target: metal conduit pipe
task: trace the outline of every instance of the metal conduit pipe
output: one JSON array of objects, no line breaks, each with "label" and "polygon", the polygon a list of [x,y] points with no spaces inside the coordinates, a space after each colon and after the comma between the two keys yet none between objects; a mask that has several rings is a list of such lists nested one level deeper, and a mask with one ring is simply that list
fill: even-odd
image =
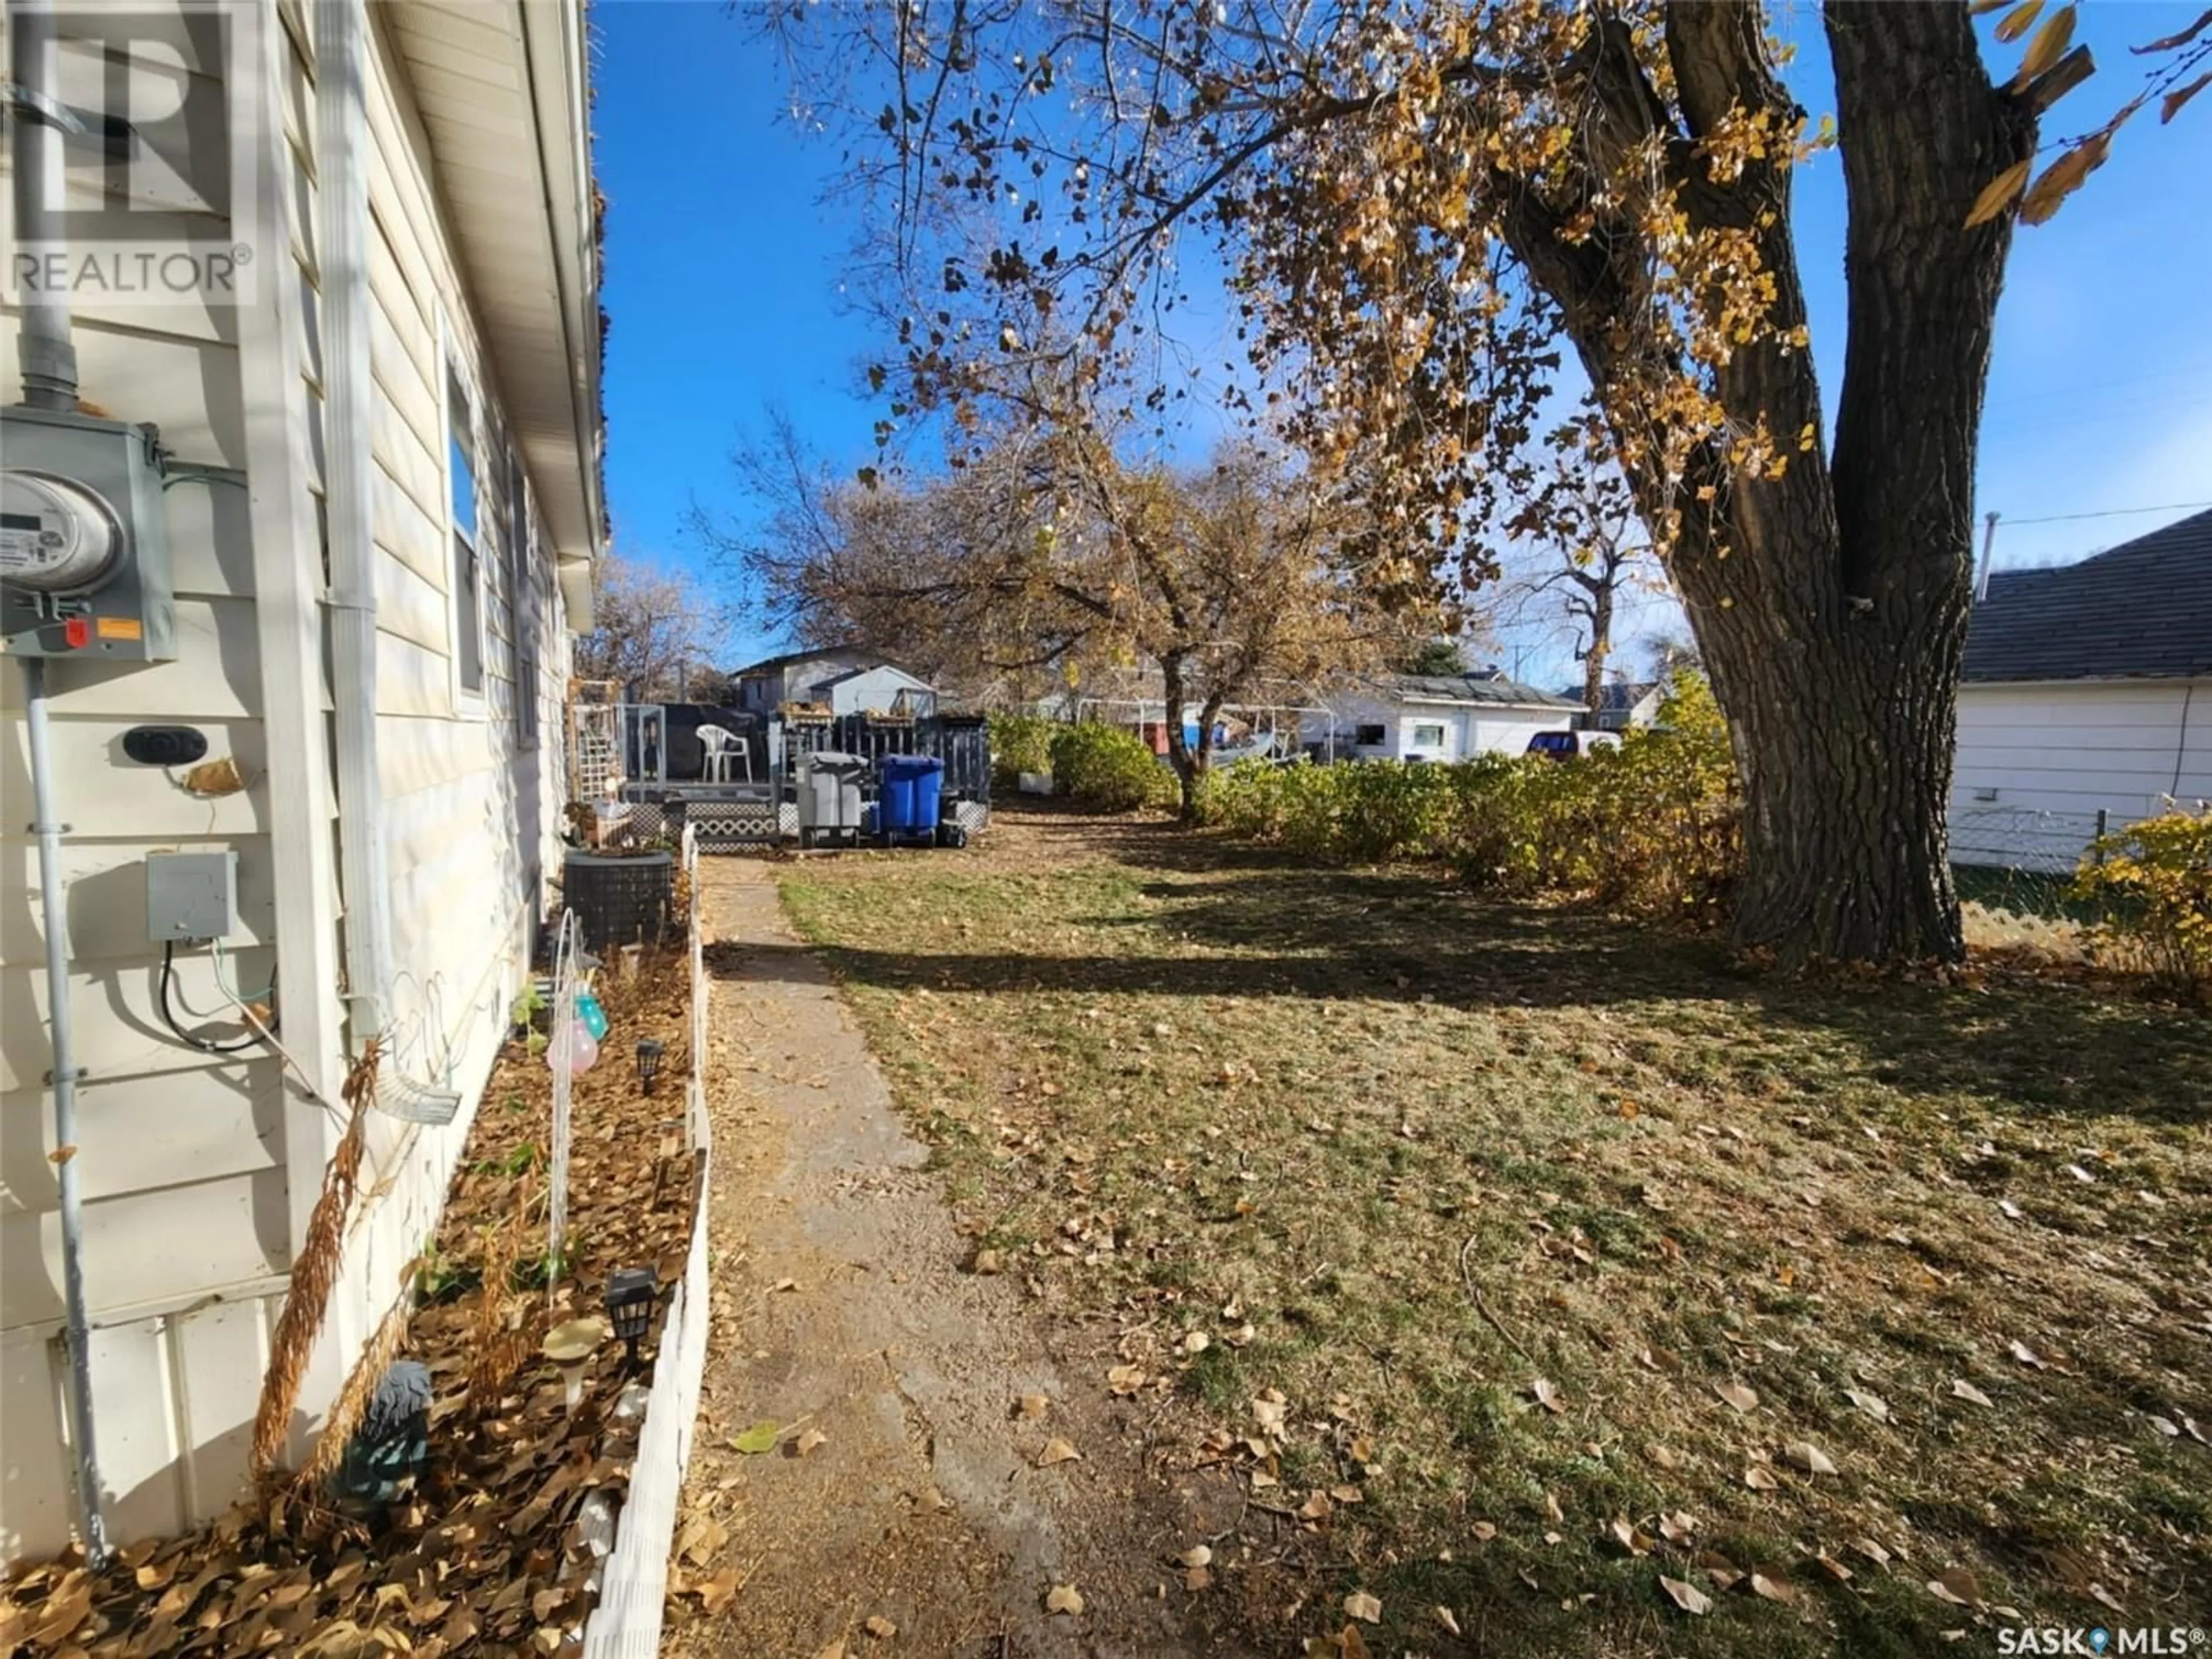
[{"label": "metal conduit pipe", "polygon": [[95,1571],[105,1565],[109,1553],[98,1470],[88,1350],[90,1328],[83,1274],[81,1159],[76,1157],[76,1079],[70,999],[68,930],[60,872],[62,824],[58,818],[53,795],[45,659],[23,658],[26,725],[41,896],[55,1117],[56,1172],[58,1185],[69,1371],[70,1423],[88,1560]]},{"label": "metal conduit pipe", "polygon": [[[70,1428],[87,1559],[96,1571],[109,1557],[96,1447],[89,1356],[90,1324],[83,1267],[82,1181],[76,1122],[76,1068],[70,998],[69,939],[60,866],[62,825],[54,802],[46,661],[23,657],[26,733],[40,889],[55,1127],[55,1162],[61,1232]],[[18,247],[53,246],[65,196],[63,134],[76,124],[58,100],[58,48],[52,0],[6,0],[15,83],[8,89],[12,119],[15,233]],[[64,295],[27,283],[22,295],[19,341],[23,403],[36,409],[75,410],[79,398],[70,307]]]},{"label": "metal conduit pipe", "polygon": [[[52,246],[62,240],[57,233],[65,198],[64,131],[76,125],[58,100],[58,51],[52,0],[6,0],[15,82],[9,91],[13,114],[15,228],[17,247]],[[70,309],[65,295],[37,283],[26,283],[21,297],[20,356],[24,404],[39,409],[75,410],[78,401],[77,363],[71,335]]]}]

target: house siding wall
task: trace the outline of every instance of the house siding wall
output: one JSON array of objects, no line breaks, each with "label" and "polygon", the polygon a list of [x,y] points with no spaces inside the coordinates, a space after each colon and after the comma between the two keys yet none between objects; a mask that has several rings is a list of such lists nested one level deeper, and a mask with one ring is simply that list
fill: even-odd
[{"label": "house siding wall", "polygon": [[[1330,707],[1339,756],[1364,759],[1402,759],[1416,754],[1434,761],[1455,761],[1486,752],[1522,754],[1531,732],[1565,726],[1567,711],[1523,710],[1501,708],[1401,703],[1355,696],[1335,701]],[[1384,728],[1385,742],[1379,745],[1360,745],[1353,742],[1359,726],[1377,724]],[[1416,727],[1440,724],[1443,728],[1443,746],[1416,744]]]},{"label": "house siding wall", "polygon": [[[271,980],[276,939],[261,659],[246,492],[228,483],[179,483],[163,495],[176,600],[177,659],[139,667],[57,663],[48,675],[64,842],[62,864],[77,1064],[82,1066],[76,1160],[85,1193],[85,1256],[94,1401],[112,1534],[124,1538],[169,1530],[231,1502],[245,1470],[243,1441],[291,1248],[286,1097],[273,1057],[207,1055],[173,1040],[157,1012],[161,952],[147,940],[143,859],[157,849],[234,850],[239,857],[238,928],[224,941],[233,985],[251,991]],[[35,845],[25,833],[30,789],[20,666],[0,671],[0,1412],[9,1449],[0,1480],[0,1561],[66,1543],[75,1504],[63,1408],[61,1264],[45,972]],[[248,451],[238,312],[204,305],[113,306],[90,300],[74,310],[82,398],[121,418],[155,423],[180,467],[244,468]],[[134,766],[119,751],[122,732],[146,722],[191,724],[207,737],[210,757],[235,759],[248,787],[212,801],[189,796],[161,769]],[[301,187],[287,192],[291,283],[312,283],[304,100],[286,96],[280,149]],[[192,949],[177,957],[173,995],[184,1010],[221,1012],[211,952]],[[104,65],[88,46],[70,41],[64,14],[64,100],[99,107]],[[192,73],[222,76],[182,22],[165,39]],[[12,399],[19,372],[13,310],[0,320],[0,386]],[[295,91],[307,84],[304,66],[272,27],[264,46],[288,53],[279,76]],[[157,25],[161,6],[134,7],[134,29]],[[98,187],[99,173],[72,169],[72,191]],[[312,362],[313,337],[303,328],[295,345]]]},{"label": "house siding wall", "polygon": [[[377,602],[377,735],[395,970],[385,1060],[404,1077],[459,1090],[465,1106],[453,1125],[434,1129],[373,1118],[368,1154],[383,1194],[349,1246],[343,1316],[356,1342],[374,1329],[403,1288],[406,1267],[431,1234],[533,945],[548,873],[557,870],[563,781],[560,725],[569,647],[544,527],[529,497],[519,522],[510,506],[512,442],[469,291],[458,266],[402,63],[380,8],[373,7],[368,100],[372,377],[371,447]],[[483,678],[480,697],[459,687],[454,665],[462,614],[455,602],[445,402],[449,357],[470,386],[483,428],[477,471]],[[535,708],[536,743],[529,741],[526,703]]]},{"label": "house siding wall", "polygon": [[2093,836],[2100,810],[2117,825],[2154,814],[2169,793],[2186,800],[2212,797],[2212,680],[1965,685],[1960,694],[1952,819],[1953,857],[1960,863],[2004,866],[2021,864],[2069,867]]},{"label": "house siding wall", "polygon": [[[111,1534],[123,1540],[170,1532],[226,1509],[241,1488],[252,1415],[300,1218],[319,1187],[336,1126],[285,1084],[273,1057],[204,1055],[173,1040],[155,1008],[161,955],[145,939],[143,857],[154,849],[234,848],[239,854],[239,928],[224,944],[233,984],[250,990],[270,981],[278,946],[255,550],[243,489],[188,484],[166,492],[180,650],[175,662],[132,668],[59,666],[51,699],[68,836],[63,855],[81,1085],[77,1165],[84,1181],[95,1409]],[[365,1338],[404,1289],[404,1267],[433,1228],[523,967],[547,872],[557,870],[563,779],[559,720],[570,646],[543,533],[521,561],[508,556],[501,413],[397,63],[380,25],[373,33],[370,103],[379,740],[399,981],[389,1065],[460,1088],[468,1104],[454,1126],[429,1131],[374,1116],[362,1187],[380,1195],[356,1218],[304,1413],[318,1415]],[[13,804],[0,824],[0,1408],[9,1453],[0,1468],[0,1563],[66,1544],[75,1510],[58,1334],[62,1312],[42,939],[34,848]],[[84,397],[125,419],[155,421],[182,465],[244,468],[249,459],[237,313],[83,305],[75,318]],[[282,111],[281,167],[299,383],[290,394],[309,441],[307,490],[320,494],[321,386],[314,252],[313,63],[303,8],[283,0],[265,35]],[[441,309],[484,408],[484,695],[478,708],[454,699],[438,324]],[[119,756],[120,732],[143,721],[195,724],[250,780],[242,793],[204,801]],[[0,799],[28,797],[19,668],[0,663]],[[220,1008],[209,953],[179,955],[174,994],[190,1010]],[[294,906],[336,938],[343,923],[335,886]],[[0,386],[15,386],[15,324],[0,319]],[[525,741],[524,700],[536,706],[537,743]]]},{"label": "house siding wall", "polygon": [[922,681],[888,665],[880,665],[840,682],[830,689],[830,699],[834,714],[840,715],[893,709],[902,694],[923,705],[915,711],[921,714],[934,711],[934,692]]}]

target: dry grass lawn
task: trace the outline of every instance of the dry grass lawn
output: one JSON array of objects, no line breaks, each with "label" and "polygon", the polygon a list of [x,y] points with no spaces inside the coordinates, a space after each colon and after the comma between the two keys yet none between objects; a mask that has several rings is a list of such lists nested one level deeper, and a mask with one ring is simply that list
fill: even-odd
[{"label": "dry grass lawn", "polygon": [[1140,1398],[1156,1401],[1164,1468],[1234,1468],[1249,1503],[1187,1595],[1201,1625],[1276,1651],[1342,1627],[1347,1595],[1379,1601],[1373,1652],[1884,1654],[1991,1650],[2003,1625],[2212,1625],[2212,1020],[2172,1006],[2019,977],[1969,987],[1790,982],[1736,973],[1716,946],[1571,912],[1501,905],[1420,871],[1319,871],[1166,830],[1042,814],[1011,817],[971,852],[848,857],[793,866],[782,891],[800,932],[823,949],[989,1257],[1071,1317],[1113,1321]]}]

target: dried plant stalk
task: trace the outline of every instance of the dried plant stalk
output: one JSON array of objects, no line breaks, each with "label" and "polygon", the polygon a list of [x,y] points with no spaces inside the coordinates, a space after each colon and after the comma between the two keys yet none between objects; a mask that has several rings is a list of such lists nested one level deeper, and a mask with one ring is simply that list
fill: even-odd
[{"label": "dried plant stalk", "polygon": [[349,1112],[348,1125],[327,1168],[302,1248],[291,1269],[284,1307],[279,1319],[255,1419],[249,1467],[255,1481],[264,1481],[280,1457],[301,1383],[341,1270],[346,1218],[358,1182],[367,1117],[373,1099],[379,1058],[379,1043],[370,1038],[347,1076],[341,1096]]},{"label": "dried plant stalk", "polygon": [[529,1182],[520,1182],[520,1201],[500,1229],[485,1231],[482,1288],[471,1335],[466,1393],[472,1410],[490,1409],[537,1346],[528,1311],[533,1304],[531,1298],[520,1298],[512,1307],[522,1318],[511,1326],[505,1276],[526,1237]]}]

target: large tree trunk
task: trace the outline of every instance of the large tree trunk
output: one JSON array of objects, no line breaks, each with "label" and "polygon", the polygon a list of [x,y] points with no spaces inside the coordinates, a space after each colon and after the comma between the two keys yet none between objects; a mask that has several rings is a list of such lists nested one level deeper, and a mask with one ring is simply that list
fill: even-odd
[{"label": "large tree trunk", "polygon": [[[1957,679],[1969,606],[1974,461],[1994,319],[2011,231],[2010,219],[1967,230],[1965,218],[1983,185],[2035,149],[2033,107],[1991,86],[1960,0],[1829,1],[1824,11],[1838,84],[1838,131],[1848,198],[1849,338],[1832,455],[1820,451],[1820,400],[1809,354],[1773,337],[1737,349],[1715,371],[1713,390],[1735,430],[1809,434],[1780,477],[1737,468],[1717,443],[1692,459],[1687,477],[1631,466],[1640,508],[1654,526],[1681,515],[1670,565],[1733,737],[1745,794],[1746,873],[1735,936],[1792,964],[1816,958],[1890,962],[1959,957],[1964,946],[1946,839]],[[1604,247],[1565,246],[1549,210],[1523,197],[1508,225],[1516,249],[1555,298],[1594,386],[1632,380],[1653,362],[1634,325],[1644,301],[1641,268]],[[1667,46],[1692,143],[1747,108],[1788,115],[1794,106],[1765,57],[1760,8],[1747,0],[1677,0],[1667,10]],[[1789,168],[1749,167],[1731,184],[1711,183],[1693,164],[1681,174],[1682,208],[1701,228],[1749,235],[1776,286],[1771,321],[1785,331],[1806,320],[1790,230]],[[1628,408],[1615,432],[1634,431],[1639,411]]]},{"label": "large tree trunk", "polygon": [[1605,585],[1591,593],[1592,638],[1584,659],[1583,697],[1589,730],[1601,730],[1603,726],[1605,666],[1610,651],[1613,601],[1610,572]]},{"label": "large tree trunk", "polygon": [[1212,721],[1222,702],[1218,695],[1209,696],[1201,711],[1198,744],[1194,747],[1186,738],[1182,713],[1188,689],[1185,677],[1186,658],[1182,652],[1171,652],[1160,658],[1170,759],[1179,785],[1179,820],[1186,825],[1195,824],[1200,817],[1203,781],[1211,762],[1212,745]]},{"label": "large tree trunk", "polygon": [[1180,819],[1187,824],[1195,820],[1197,792],[1194,755],[1183,730],[1182,708],[1186,692],[1183,654],[1171,652],[1159,659],[1163,678],[1164,717],[1170,763],[1179,786]]},{"label": "large tree trunk", "polygon": [[1745,878],[1734,916],[1735,940],[1795,964],[1813,957],[1878,961],[1955,959],[1963,951],[1959,910],[1948,856],[1946,814],[1952,771],[1957,647],[1964,634],[1956,618],[1905,618],[1888,626],[1865,616],[1840,637],[1799,640],[1793,648],[1773,649],[1734,628],[1707,631],[1705,647],[1710,671],[1728,715],[1744,791]]}]

